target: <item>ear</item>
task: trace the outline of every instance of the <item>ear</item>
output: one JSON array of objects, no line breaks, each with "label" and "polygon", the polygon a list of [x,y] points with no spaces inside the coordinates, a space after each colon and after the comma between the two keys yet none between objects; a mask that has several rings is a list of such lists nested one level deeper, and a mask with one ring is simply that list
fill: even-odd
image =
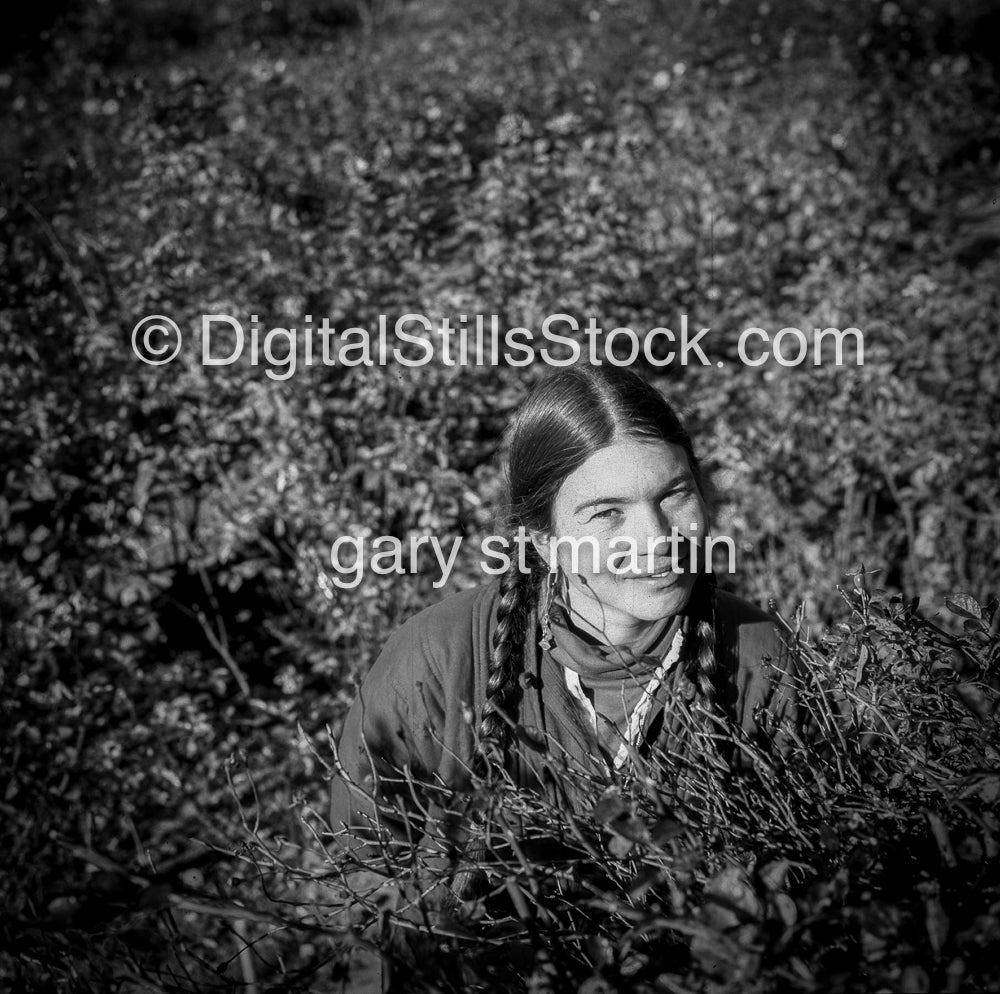
[{"label": "ear", "polygon": [[550,554],[550,533],[536,530],[530,530],[528,534],[535,550],[543,562],[551,569]]}]

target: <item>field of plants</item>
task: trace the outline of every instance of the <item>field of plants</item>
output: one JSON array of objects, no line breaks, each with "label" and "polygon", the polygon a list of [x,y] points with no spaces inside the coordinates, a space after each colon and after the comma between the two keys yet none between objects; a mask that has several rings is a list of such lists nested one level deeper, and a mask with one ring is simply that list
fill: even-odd
[{"label": "field of plants", "polygon": [[[501,328],[537,328],[555,312],[610,327],[705,326],[709,365],[637,365],[683,412],[716,493],[715,531],[735,538],[738,570],[720,585],[778,610],[801,635],[817,741],[802,742],[779,775],[762,756],[738,779],[713,767],[665,771],[659,780],[573,783],[587,802],[578,816],[498,781],[478,785],[477,818],[518,817],[528,833],[566,843],[544,864],[499,846],[489,872],[495,895],[421,913],[372,896],[368,919],[411,936],[384,948],[412,989],[571,991],[975,991],[1000,989],[1000,611],[1000,99],[996,2],[689,0],[410,0],[66,0],[40,4],[0,50],[0,261],[0,814],[0,985],[15,991],[334,991],[349,977],[348,944],[324,912],[350,877],[321,826],[334,738],[360,679],[393,627],[449,592],[482,582],[479,543],[495,529],[500,432],[545,366],[305,366],[282,381],[249,360],[204,366],[196,335],[203,314],[230,314],[244,324],[377,328],[379,315],[497,315]],[[447,584],[426,548],[399,576],[367,573],[353,589],[337,585],[329,548],[341,536],[463,539]],[[748,366],[738,360],[741,330],[860,328],[864,362]],[[132,347],[132,326],[153,313],[174,319],[186,343],[169,365],[140,363]],[[400,864],[398,896],[438,885]]]}]

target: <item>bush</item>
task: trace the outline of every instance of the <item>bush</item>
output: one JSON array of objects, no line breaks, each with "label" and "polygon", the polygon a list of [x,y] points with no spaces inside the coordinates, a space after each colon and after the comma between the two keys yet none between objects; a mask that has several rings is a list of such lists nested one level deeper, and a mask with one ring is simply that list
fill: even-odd
[{"label": "bush", "polygon": [[[0,253],[8,292],[0,308],[0,648],[3,838],[13,871],[4,878],[3,970],[23,986],[135,984],[136,970],[191,970],[199,981],[246,942],[229,930],[245,919],[179,907],[261,898],[253,878],[233,884],[230,859],[195,867],[211,890],[181,882],[192,837],[230,851],[235,817],[224,772],[236,749],[262,764],[262,818],[305,846],[293,802],[315,790],[322,769],[298,736],[334,729],[387,631],[440,593],[435,563],[421,559],[408,577],[369,576],[353,591],[332,584],[329,547],[339,535],[462,536],[453,587],[480,581],[477,542],[490,531],[499,485],[495,456],[502,428],[541,368],[314,369],[277,383],[247,361],[207,370],[187,351],[169,368],[144,367],[132,356],[128,333],[142,314],[163,312],[191,330],[202,312],[258,313],[265,328],[326,314],[339,328],[419,309],[434,318],[481,311],[533,327],[555,310],[642,329],[688,317],[713,329],[712,368],[644,370],[685,412],[721,499],[716,530],[737,538],[739,572],[726,584],[761,604],[773,597],[789,615],[801,601],[815,633],[834,632],[842,611],[835,587],[863,560],[890,594],[932,616],[955,589],[979,596],[997,587],[999,453],[993,443],[998,377],[995,193],[999,143],[995,66],[972,44],[964,11],[941,4],[930,19],[912,5],[670,4],[372,4],[357,31],[341,24],[337,3],[41,4],[52,30],[32,50],[12,51],[0,79]],[[735,336],[746,325],[863,328],[865,366],[747,369],[735,362]],[[183,936],[158,960],[166,920]],[[249,976],[246,955],[218,983]]]},{"label": "bush", "polygon": [[[552,754],[556,778],[550,795],[516,788],[508,779],[473,779],[472,798],[450,799],[440,787],[410,785],[437,818],[426,823],[419,855],[370,846],[359,853],[310,846],[311,860],[296,861],[298,905],[267,905],[288,921],[320,927],[343,900],[355,901],[355,938],[373,940],[409,979],[409,989],[573,991],[752,990],[759,991],[986,990],[998,984],[995,945],[1000,934],[1000,879],[996,867],[1000,775],[996,774],[1000,689],[1000,639],[989,626],[998,604],[985,611],[967,595],[954,598],[951,610],[966,623],[963,636],[949,636],[897,597],[871,596],[859,575],[856,589],[844,594],[853,615],[835,640],[802,650],[799,695],[808,717],[787,756],[779,760],[695,711],[688,714],[693,734],[704,736],[696,763],[655,753],[636,776],[601,777],[571,769]],[[284,877],[288,864],[259,831],[246,857],[267,877]],[[459,902],[446,888],[476,869],[485,877],[478,896]],[[745,759],[740,774],[709,758],[726,746]],[[404,821],[416,813],[411,801],[392,801],[381,803]],[[319,836],[329,827],[311,813],[306,820]]]}]

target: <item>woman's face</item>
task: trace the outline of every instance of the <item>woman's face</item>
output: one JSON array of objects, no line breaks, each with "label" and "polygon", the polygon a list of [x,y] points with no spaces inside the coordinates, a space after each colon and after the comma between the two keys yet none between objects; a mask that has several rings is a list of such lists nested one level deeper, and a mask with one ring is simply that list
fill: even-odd
[{"label": "woman's face", "polygon": [[[569,602],[575,622],[583,620],[611,644],[636,638],[650,622],[681,612],[687,603],[698,571],[704,569],[703,541],[707,534],[707,512],[685,453],[678,444],[624,437],[595,453],[563,482],[554,502],[552,535],[532,532],[532,539],[542,558],[551,566],[552,540],[559,540],[554,552],[569,584]],[[570,539],[578,541],[576,564]]]}]

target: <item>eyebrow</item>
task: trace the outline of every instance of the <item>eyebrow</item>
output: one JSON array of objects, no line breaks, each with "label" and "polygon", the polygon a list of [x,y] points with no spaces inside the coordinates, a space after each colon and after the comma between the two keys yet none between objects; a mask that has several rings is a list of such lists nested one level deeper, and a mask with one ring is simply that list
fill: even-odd
[{"label": "eyebrow", "polygon": [[[633,502],[634,498],[623,496],[605,496],[583,502],[574,509],[573,514],[578,515],[584,510],[604,504],[627,504]],[[694,482],[689,474],[684,473],[675,477],[663,486],[661,493],[665,494],[683,483]]]}]

